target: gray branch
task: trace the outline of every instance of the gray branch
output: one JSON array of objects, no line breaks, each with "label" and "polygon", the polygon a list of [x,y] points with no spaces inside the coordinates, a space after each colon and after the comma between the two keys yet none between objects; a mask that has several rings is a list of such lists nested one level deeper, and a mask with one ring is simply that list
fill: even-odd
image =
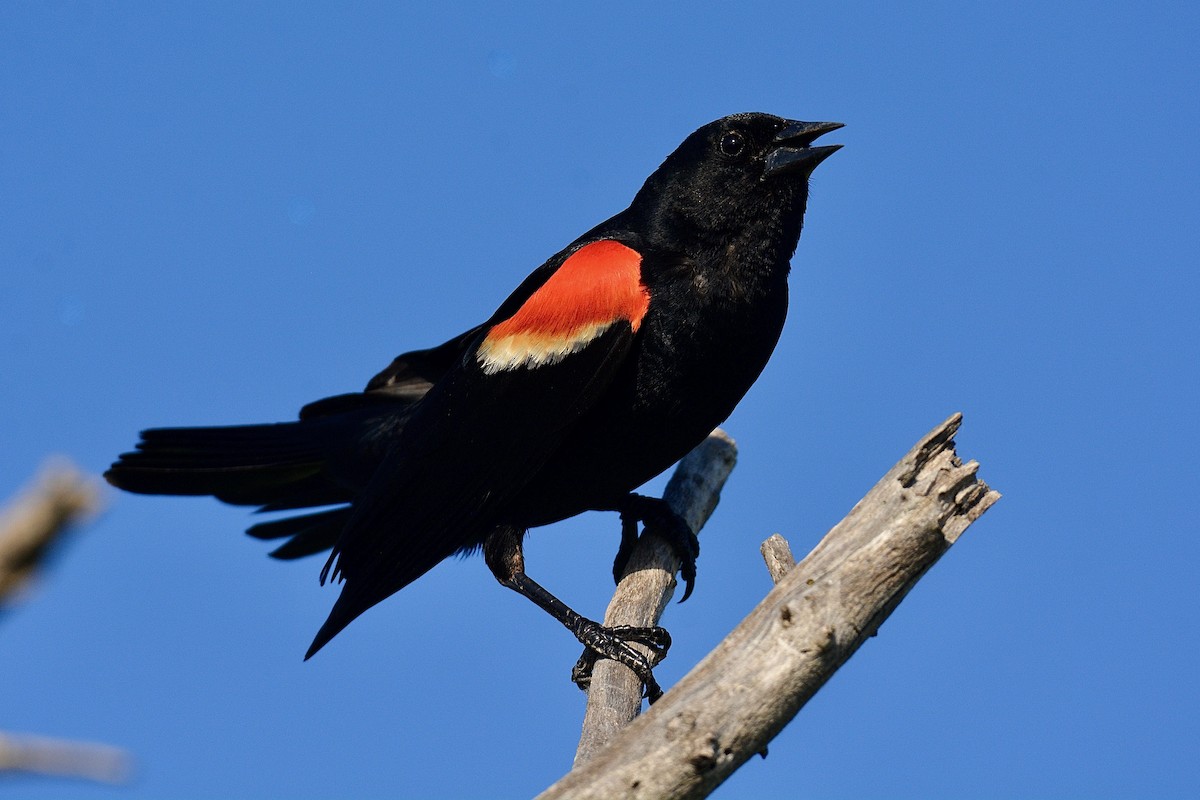
[{"label": "gray branch", "polygon": [[747,759],[760,752],[847,659],[873,634],[920,578],[957,539],[1000,495],[977,478],[977,462],[961,463],[951,441],[962,421],[957,413],[926,436],[835,526],[803,561],[787,571],[773,590],[723,642],[643,715],[629,724],[604,748],[579,765],[539,797],[543,800],[594,798],[701,798],[709,794]]},{"label": "gray branch", "polygon": [[[680,562],[673,549],[657,536],[647,535],[639,540],[605,614],[604,625],[656,626],[673,594]],[[679,463],[662,496],[674,511],[684,518],[695,532],[699,532],[717,505],[719,493],[735,464],[737,452],[735,443],[723,430],[717,429]],[[588,760],[639,713],[642,705],[642,685],[632,670],[612,660],[600,660],[594,665],[581,737],[575,759],[576,765]],[[648,648],[632,645],[648,655]]]}]

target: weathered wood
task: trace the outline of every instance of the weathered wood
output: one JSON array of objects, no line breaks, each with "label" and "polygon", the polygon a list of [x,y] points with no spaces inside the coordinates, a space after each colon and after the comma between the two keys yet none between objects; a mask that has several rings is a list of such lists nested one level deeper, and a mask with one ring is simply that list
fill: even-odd
[{"label": "weathered wood", "polygon": [[959,537],[1000,496],[976,477],[977,463],[963,464],[955,455],[952,438],[962,422],[957,413],[922,439],[776,587],[724,641],[643,715],[631,722],[610,744],[544,792],[541,800],[608,798],[697,798],[706,796],[752,755],[761,751],[841,665],[872,635],[917,581]]},{"label": "weathered wood", "polygon": [[[637,545],[605,614],[604,625],[656,626],[673,594],[680,562],[673,549],[657,536],[642,536]],[[717,505],[720,491],[736,462],[736,444],[724,431],[718,429],[681,461],[669,481],[663,496],[673,510],[685,519],[695,532],[699,532]],[[631,670],[615,661],[601,660],[594,665],[581,737],[575,759],[576,764],[582,763],[596,753],[622,728],[639,713],[642,705],[642,685]],[[645,654],[649,650],[634,644]]]},{"label": "weathered wood", "polygon": [[788,542],[779,533],[772,535],[760,545],[760,550],[773,583],[779,583],[783,578],[795,565],[795,560]]}]

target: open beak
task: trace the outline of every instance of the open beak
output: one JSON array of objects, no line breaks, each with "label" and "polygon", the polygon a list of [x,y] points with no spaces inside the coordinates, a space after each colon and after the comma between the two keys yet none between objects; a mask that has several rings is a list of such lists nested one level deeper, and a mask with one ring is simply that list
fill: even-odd
[{"label": "open beak", "polygon": [[812,142],[825,133],[844,127],[843,123],[833,122],[810,122],[792,121],[775,136],[775,147],[767,154],[765,176],[773,176],[784,173],[796,173],[809,174],[825,159],[841,148],[841,145],[834,145],[811,147]]}]

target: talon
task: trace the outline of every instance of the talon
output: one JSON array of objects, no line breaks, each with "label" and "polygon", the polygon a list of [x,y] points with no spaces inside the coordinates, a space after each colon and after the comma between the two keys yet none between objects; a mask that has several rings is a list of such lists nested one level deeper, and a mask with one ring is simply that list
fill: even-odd
[{"label": "talon", "polygon": [[[501,529],[501,533],[508,532],[508,536],[494,534],[485,544],[485,554],[489,566],[502,584],[524,595],[557,619],[585,646],[585,651],[572,670],[572,679],[584,689],[590,681],[592,666],[597,658],[604,657],[615,660],[632,670],[645,687],[645,696],[655,700],[663,693],[652,675],[652,667],[664,658],[670,645],[670,636],[662,628],[621,626],[610,629],[579,615],[525,574],[519,550],[520,538],[511,534],[525,533],[516,529]],[[630,646],[630,642],[650,648],[650,658]]]},{"label": "talon", "polygon": [[684,593],[678,602],[683,603],[693,592],[696,575],[696,563],[700,550],[698,538],[686,521],[663,500],[635,494],[630,494],[620,512],[622,525],[622,538],[614,568],[614,574],[618,581],[623,572],[636,538],[638,520],[644,522],[647,528],[662,538],[674,551],[680,562],[679,573],[684,585]]},{"label": "talon", "polygon": [[621,539],[618,551],[614,559],[613,568],[614,581],[618,584],[624,574],[633,550],[638,540],[638,518],[634,515],[622,512],[620,516],[621,522]]},{"label": "talon", "polygon": [[683,560],[681,564],[680,575],[684,583],[684,592],[678,603],[682,603],[688,599],[693,592],[696,576],[695,558],[689,560]]},{"label": "talon", "polygon": [[[652,703],[664,693],[652,674],[652,668],[664,658],[671,645],[671,637],[665,629],[658,627],[615,626],[607,628],[589,620],[587,625],[581,626],[576,635],[585,648],[572,670],[572,681],[585,691],[590,685],[593,668],[598,658],[607,658],[617,661],[632,670],[645,687],[643,695]],[[631,647],[631,643],[643,645],[651,650],[649,658]]]},{"label": "talon", "polygon": [[585,649],[573,667],[571,673],[571,679],[578,687],[585,692],[589,689],[595,664],[600,655],[590,647]]}]

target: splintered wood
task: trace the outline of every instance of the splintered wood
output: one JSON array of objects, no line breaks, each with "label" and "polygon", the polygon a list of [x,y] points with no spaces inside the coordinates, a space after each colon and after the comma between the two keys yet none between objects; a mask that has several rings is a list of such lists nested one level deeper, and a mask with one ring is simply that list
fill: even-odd
[{"label": "splintered wood", "polygon": [[785,570],[774,589],[720,644],[643,715],[635,719],[588,759],[577,759],[577,767],[541,795],[542,800],[565,798],[704,798],[745,761],[762,750],[843,663],[873,634],[920,578],[1001,495],[978,479],[976,462],[963,463],[955,453],[953,438],[962,423],[957,413],[929,433],[875,485],[799,564]]}]

